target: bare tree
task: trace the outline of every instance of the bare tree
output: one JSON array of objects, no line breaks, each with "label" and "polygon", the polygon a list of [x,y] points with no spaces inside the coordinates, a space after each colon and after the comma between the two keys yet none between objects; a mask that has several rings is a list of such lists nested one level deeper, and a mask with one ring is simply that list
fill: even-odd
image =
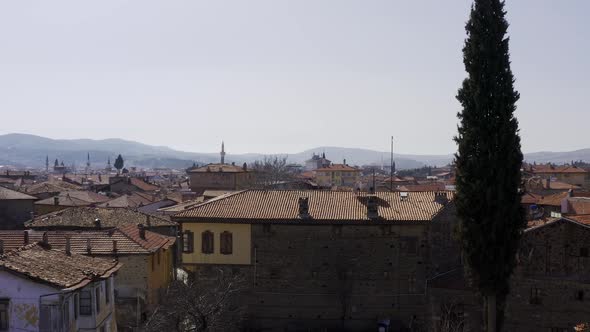
[{"label": "bare tree", "polygon": [[263,160],[256,160],[251,166],[252,172],[254,170],[253,187],[258,188],[272,188],[280,184],[293,179],[292,175],[287,168],[287,156],[265,156]]},{"label": "bare tree", "polygon": [[216,274],[216,278],[196,281],[191,279],[184,281],[175,281],[167,289],[160,304],[153,312],[144,325],[143,331],[150,332],[155,331],[182,332],[229,331],[238,329],[242,314],[242,309],[238,303],[238,294],[245,290],[245,278],[241,275],[235,275],[230,272],[219,269]]},{"label": "bare tree", "polygon": [[465,325],[462,309],[457,305],[452,303],[450,304],[442,304],[440,307],[440,316],[441,318],[436,327],[434,327],[433,331],[438,332],[463,332]]}]

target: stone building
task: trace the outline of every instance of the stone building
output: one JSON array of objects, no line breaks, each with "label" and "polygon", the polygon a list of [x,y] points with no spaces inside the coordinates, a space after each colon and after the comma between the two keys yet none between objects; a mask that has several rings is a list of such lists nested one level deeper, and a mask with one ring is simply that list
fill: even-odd
[{"label": "stone building", "polygon": [[360,182],[361,169],[347,165],[345,160],[343,164],[332,164],[326,167],[319,168],[315,170],[315,180],[318,186],[326,188],[339,187],[355,188],[359,186]]},{"label": "stone building", "polygon": [[312,158],[308,160],[305,161],[305,170],[308,171],[312,171],[321,168],[327,167],[331,164],[330,160],[326,159],[325,153],[322,153],[321,156],[318,154],[313,153]]},{"label": "stone building", "polygon": [[117,332],[114,306],[115,298],[114,290],[116,286],[114,275],[122,265],[114,260],[83,256],[66,250],[65,252],[53,250],[44,242],[34,243],[11,250],[4,250],[0,240],[0,331],[102,331]]},{"label": "stone building", "polygon": [[428,306],[426,292],[427,281],[436,276],[457,268],[459,261],[458,247],[451,237],[454,220],[453,194],[449,192],[379,192],[375,194],[327,191],[280,191],[246,190],[218,198],[190,208],[174,216],[173,220],[180,222],[183,233],[183,267],[197,278],[205,278],[214,267],[231,268],[234,272],[246,275],[251,286],[241,299],[246,311],[246,326],[254,330],[304,330],[312,328],[323,328],[337,331],[375,329],[380,321],[389,319],[393,331],[414,326],[427,319]]},{"label": "stone building", "polygon": [[34,209],[34,201],[38,198],[0,186],[0,229],[19,229],[24,228],[24,222],[30,219]]}]

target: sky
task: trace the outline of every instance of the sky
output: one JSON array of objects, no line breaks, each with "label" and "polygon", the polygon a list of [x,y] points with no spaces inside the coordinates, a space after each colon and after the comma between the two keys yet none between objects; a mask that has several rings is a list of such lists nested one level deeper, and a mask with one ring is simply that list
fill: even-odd
[{"label": "sky", "polygon": [[[432,0],[410,1],[386,0],[267,0],[163,1],[159,0],[43,1],[0,1],[0,134],[19,132],[55,138],[122,138],[155,145],[164,145],[187,151],[216,152],[223,139],[228,153],[294,153],[318,146],[344,146],[389,151],[390,136],[394,136],[397,153],[442,154],[454,152],[459,104],[454,97],[465,75],[461,52],[471,0]],[[507,0],[512,68],[521,97],[517,105],[524,152],[564,151],[590,147],[588,100],[590,89],[590,0]]]}]

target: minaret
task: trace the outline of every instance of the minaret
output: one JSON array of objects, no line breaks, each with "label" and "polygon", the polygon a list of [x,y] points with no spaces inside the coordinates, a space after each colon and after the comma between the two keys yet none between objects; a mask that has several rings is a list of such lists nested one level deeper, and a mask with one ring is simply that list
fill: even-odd
[{"label": "minaret", "polygon": [[87,155],[87,160],[86,167],[89,168],[90,168],[90,158],[89,151]]},{"label": "minaret", "polygon": [[222,145],[220,154],[221,158],[221,164],[224,164],[225,154],[226,154],[224,150],[224,143],[222,140]]},{"label": "minaret", "polygon": [[49,172],[49,159],[47,154],[46,159],[45,165],[46,167],[46,172]]}]

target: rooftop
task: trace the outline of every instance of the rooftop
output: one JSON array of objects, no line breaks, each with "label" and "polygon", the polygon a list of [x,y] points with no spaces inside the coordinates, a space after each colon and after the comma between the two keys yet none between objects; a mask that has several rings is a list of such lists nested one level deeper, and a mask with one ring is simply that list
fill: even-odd
[{"label": "rooftop", "polygon": [[[100,203],[110,200],[107,196],[88,191],[62,191],[56,196],[37,201],[35,204],[40,205],[47,205],[70,206],[85,206],[93,204]],[[56,202],[56,198],[57,196],[57,205]]]},{"label": "rooftop", "polygon": [[242,166],[238,166],[230,164],[209,164],[204,166],[188,170],[188,173],[201,173],[214,172],[237,173],[242,173],[248,171],[242,168]]},{"label": "rooftop", "polygon": [[121,196],[102,203],[96,206],[103,207],[129,207],[134,208],[139,207],[150,204],[158,200],[155,197],[146,193],[140,192],[134,192],[130,194],[124,194]]},{"label": "rooftop", "polygon": [[176,223],[162,218],[125,208],[89,207],[73,207],[36,217],[25,225],[28,227],[33,228],[98,228],[96,220],[100,220],[100,228],[109,228],[122,227],[131,224],[135,225],[142,224],[148,227],[155,227],[176,226]]},{"label": "rooftop", "polygon": [[34,243],[6,253],[0,256],[0,268],[12,271],[32,279],[43,282],[55,287],[62,289],[77,289],[83,287],[92,281],[108,277],[119,269],[121,265],[113,260],[92,257],[75,254],[67,255],[64,252],[47,248],[38,243]]},{"label": "rooftop", "polygon": [[266,221],[288,222],[293,221],[301,222],[299,215],[299,198],[306,197],[309,201],[309,220],[313,222],[326,221],[372,221],[367,215],[369,197],[374,196],[380,221],[430,221],[440,212],[444,209],[446,202],[452,200],[454,196],[452,192],[443,191],[439,192],[378,192],[373,195],[364,192],[342,191],[290,190],[246,190],[239,192],[218,197],[175,214],[173,219],[180,221],[225,220],[232,219],[237,222]]},{"label": "rooftop", "polygon": [[82,188],[78,186],[70,183],[60,181],[54,181],[50,182],[43,182],[34,184],[27,186],[24,190],[27,194],[36,195],[42,193],[49,193],[60,192],[70,190],[78,190]]},{"label": "rooftop", "polygon": [[322,172],[341,171],[353,171],[360,172],[360,170],[354,167],[352,167],[346,164],[332,164],[327,167],[319,168],[314,171],[319,172],[317,171]]},{"label": "rooftop", "polygon": [[589,172],[584,169],[576,166],[566,165],[558,166],[545,164],[547,165],[533,165],[532,167],[533,173],[587,173]]},{"label": "rooftop", "polygon": [[[121,228],[106,230],[91,230],[51,231],[25,230],[0,230],[0,239],[4,241],[4,251],[17,249],[26,244],[25,239],[25,232],[28,237],[29,243],[41,242],[43,239],[43,234],[47,233],[48,244],[53,249],[64,251],[66,246],[66,237],[70,238],[71,251],[80,254],[88,254],[88,247],[90,244],[91,254],[95,255],[132,254],[146,254],[154,252],[161,248],[168,249],[176,240],[172,237],[165,236],[145,229],[145,240],[140,237],[137,225],[128,225]],[[113,242],[116,241],[116,248]]]},{"label": "rooftop", "polygon": [[11,189],[5,188],[7,187],[0,186],[0,200],[36,200],[37,198]]}]

